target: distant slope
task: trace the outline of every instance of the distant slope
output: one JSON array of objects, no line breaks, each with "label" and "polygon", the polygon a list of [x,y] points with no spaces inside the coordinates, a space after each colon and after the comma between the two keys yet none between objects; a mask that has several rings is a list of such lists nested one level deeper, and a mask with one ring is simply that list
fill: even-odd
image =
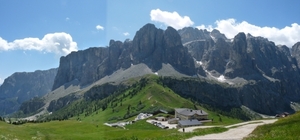
[{"label": "distant slope", "polygon": [[294,114],[285,118],[282,118],[273,124],[270,124],[257,127],[247,139],[246,137],[247,140],[264,139],[282,139],[280,140],[287,139],[300,139],[300,126],[299,128],[300,120],[300,112],[298,112]]},{"label": "distant slope", "polygon": [[[59,119],[59,120],[71,118],[79,119],[86,119],[97,120],[101,122],[112,122],[124,120],[131,118],[137,115],[142,112],[145,113],[151,113],[156,114],[162,112],[159,110],[164,110],[168,112],[170,116],[174,115],[174,108],[178,108],[185,107],[183,108],[202,109],[209,113],[209,118],[212,119],[218,120],[220,117],[218,112],[213,112],[201,107],[189,100],[182,97],[166,86],[160,81],[158,76],[152,74],[141,77],[129,79],[129,80],[121,84],[128,86],[115,86],[108,84],[93,87],[83,95],[82,94],[83,98],[75,101],[69,100],[74,98],[76,94],[72,94],[68,96],[63,99],[55,101],[58,103],[69,103],[69,104],[56,111],[51,115],[45,118],[47,120]],[[223,122],[218,123],[226,123],[238,122],[238,119],[228,117],[222,115]],[[51,105],[49,107],[53,108]]]},{"label": "distant slope", "polygon": [[34,97],[40,97],[51,91],[51,88],[53,84],[55,75],[56,75],[57,71],[57,69],[50,69],[48,70],[38,70],[34,72],[17,72],[5,79],[4,83],[0,86],[0,115],[6,115],[14,112],[18,110],[20,105],[25,101],[26,101]]},{"label": "distant slope", "polygon": [[[161,85],[157,83],[158,76],[154,75],[148,75],[144,76],[130,79],[122,83],[123,86],[115,86],[111,84],[105,84],[98,86],[93,87],[82,95],[83,97],[69,105],[64,107],[51,115],[50,118],[57,118],[57,116],[61,116],[60,119],[67,118],[72,116],[80,115],[82,112],[86,116],[98,111],[102,118],[107,118],[103,120],[109,121],[107,120],[113,121],[126,119],[136,115],[141,112],[158,113],[160,109],[166,110],[172,112],[174,107],[186,107],[193,108],[193,104],[189,101],[181,97],[168,88]],[[57,102],[66,102],[70,101],[70,97],[76,95],[72,94],[56,101]],[[48,110],[52,112],[53,105],[52,107],[51,102]],[[72,112],[76,112],[77,114],[72,114]],[[83,110],[79,112],[75,110]]]}]

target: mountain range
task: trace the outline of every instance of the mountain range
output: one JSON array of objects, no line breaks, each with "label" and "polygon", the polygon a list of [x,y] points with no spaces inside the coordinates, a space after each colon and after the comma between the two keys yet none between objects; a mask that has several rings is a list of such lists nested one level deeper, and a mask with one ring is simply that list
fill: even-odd
[{"label": "mountain range", "polygon": [[38,70],[34,72],[17,72],[6,78],[4,82],[0,87],[0,115],[5,115],[10,114],[19,110],[20,105],[24,102],[34,97],[41,97],[45,95],[46,93],[50,92],[54,81],[54,78],[57,72],[57,68],[53,69],[45,70],[44,71]]},{"label": "mountain range", "polygon": [[[30,108],[25,105],[35,106],[32,104],[28,104],[28,100],[33,97],[41,97],[44,103],[39,110],[44,110],[41,112],[51,112],[68,105],[68,103],[83,97],[82,95],[90,91],[96,86],[100,86],[109,83],[113,85],[119,85],[123,81],[148,74],[154,74],[162,77],[162,82],[176,93],[184,97],[193,99],[194,101],[223,109],[227,109],[239,107],[245,107],[251,110],[262,114],[273,115],[277,113],[286,112],[292,113],[299,109],[300,97],[300,42],[293,45],[291,49],[284,45],[275,45],[275,43],[263,37],[255,37],[250,34],[240,33],[236,35],[233,39],[229,39],[217,30],[208,31],[190,27],[186,27],[179,30],[169,27],[165,30],[159,29],[152,24],[146,24],[136,32],[133,40],[125,40],[124,42],[111,40],[108,47],[96,47],[71,53],[60,58],[59,68],[46,71],[38,71],[31,73],[16,73],[6,79],[0,87],[0,104],[6,104],[0,108],[0,114],[8,114],[17,110],[21,103],[27,101],[22,108]],[[106,87],[106,91],[113,91],[114,86]]]}]

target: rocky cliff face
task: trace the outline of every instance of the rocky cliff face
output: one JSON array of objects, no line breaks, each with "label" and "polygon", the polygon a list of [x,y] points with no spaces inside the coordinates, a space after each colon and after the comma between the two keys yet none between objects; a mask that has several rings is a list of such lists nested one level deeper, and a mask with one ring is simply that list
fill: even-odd
[{"label": "rocky cliff face", "polygon": [[188,27],[178,30],[179,35],[181,36],[181,40],[183,44],[193,41],[195,41],[211,39],[210,32],[209,32],[206,30],[200,30],[196,28]]},{"label": "rocky cliff face", "polygon": [[15,73],[9,77],[5,79],[4,83],[0,86],[0,115],[3,115],[12,113],[18,110],[20,106],[23,102],[28,100],[34,97],[40,97],[51,91],[51,88],[53,84],[55,75],[56,75],[57,71],[57,69],[49,69],[51,70],[40,71],[40,70],[33,72],[21,72]]},{"label": "rocky cliff face", "polygon": [[133,65],[144,63],[154,72],[155,72],[161,69],[163,63],[170,64],[178,71],[183,74],[192,75],[196,74],[196,72],[193,58],[189,54],[187,48],[183,47],[180,36],[174,28],[168,27],[165,31],[158,29],[152,24],[145,24],[136,34],[133,40],[123,42],[111,40],[108,48],[92,48],[82,51],[72,53],[67,56],[60,59],[60,64],[53,87],[53,90],[61,86],[74,80],[78,80],[81,85],[88,85],[119,69],[126,69]]},{"label": "rocky cliff face", "polygon": [[187,49],[182,46],[181,39],[179,35],[175,29],[171,27],[169,27],[164,31],[160,29],[156,29],[156,27],[152,24],[148,24],[139,30],[133,40],[132,52],[133,60],[133,64],[145,63],[147,65],[154,71],[157,71],[162,68],[162,63],[169,63],[179,71],[184,74],[191,75],[195,74],[194,62],[192,57],[188,53]]},{"label": "rocky cliff face", "polygon": [[204,104],[226,111],[230,111],[231,108],[238,108],[243,105],[257,112],[269,115],[275,115],[276,113],[287,112],[293,112],[293,110],[291,109],[289,100],[284,99],[280,94],[275,93],[276,90],[280,90],[279,82],[274,84],[268,81],[261,81],[257,82],[249,83],[243,86],[237,86],[222,84],[217,83],[198,79],[179,79],[169,78],[165,77],[167,78],[162,78],[162,82],[167,86],[177,93],[184,97],[193,99],[199,103]]},{"label": "rocky cliff face", "polygon": [[[70,54],[66,56],[61,57],[60,62],[60,63],[57,74],[55,78],[53,86],[53,90],[60,86],[73,81],[73,80],[77,80],[81,82],[84,85],[93,82],[98,78],[97,69],[99,64],[103,64],[107,58],[108,54],[108,49],[106,48],[90,48],[88,49],[83,51],[73,52]],[[100,69],[100,71],[105,71],[105,69]]]},{"label": "rocky cliff face", "polygon": [[[244,105],[258,112],[270,114],[280,111],[287,110],[291,111],[290,102],[300,102],[299,85],[299,59],[299,43],[296,43],[292,48],[291,54],[287,46],[276,46],[273,42],[269,41],[265,38],[259,37],[254,37],[249,34],[239,33],[230,41],[218,31],[206,32],[205,36],[199,36],[204,32],[201,30],[187,28],[185,29],[179,30],[182,39],[188,42],[184,44],[197,62],[198,66],[202,67],[207,77],[213,77],[214,80],[228,83],[232,85],[242,85],[234,88],[238,91],[231,90],[232,93],[237,93],[235,102],[237,106]],[[198,36],[188,41],[187,37],[192,34]],[[196,98],[202,95],[194,95]],[[225,76],[220,80],[221,75]]]},{"label": "rocky cliff face", "polygon": [[[299,43],[294,45],[292,52],[293,58],[291,55],[289,49],[285,46],[276,46],[273,42],[269,41],[265,38],[259,37],[254,37],[250,34],[246,35],[244,33],[240,33],[235,36],[232,41],[231,41],[218,31],[214,30],[211,32],[196,29],[192,29],[189,27],[178,31],[181,36],[182,40],[184,40],[188,43],[184,43],[184,45],[195,60],[199,62],[204,69],[210,71],[214,70],[219,74],[223,74],[229,78],[242,77],[248,79],[255,79],[256,76],[266,75],[271,77],[280,75],[280,72],[285,73],[292,73],[298,75],[298,62],[297,58],[300,58],[297,55],[297,46],[300,46]],[[188,37],[192,35],[195,36],[188,40]]]}]

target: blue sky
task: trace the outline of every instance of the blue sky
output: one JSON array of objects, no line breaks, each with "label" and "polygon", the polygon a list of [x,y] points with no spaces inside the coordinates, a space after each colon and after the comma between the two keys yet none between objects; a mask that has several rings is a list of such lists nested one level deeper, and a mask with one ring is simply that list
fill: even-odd
[{"label": "blue sky", "polygon": [[189,26],[201,29],[206,29],[211,30],[215,28],[221,31],[230,39],[239,32],[245,32],[250,33],[255,36],[261,36],[266,37],[278,44],[285,44],[290,47],[295,43],[300,40],[300,1],[296,0],[282,1],[284,0],[266,0],[262,1],[230,0],[226,1],[220,0],[147,0],[143,1],[139,0],[106,0],[88,0],[84,1],[74,0],[49,0],[45,1],[35,0],[30,0],[22,1],[14,0],[6,1],[2,0],[0,4],[0,84],[9,76],[15,72],[31,72],[37,70],[43,70],[58,67],[60,57],[66,55],[72,51],[83,50],[89,47],[94,47],[107,46],[110,39],[119,40],[123,41],[128,38],[133,39],[135,32],[147,23],[154,23],[156,27],[164,29],[168,26],[172,26],[177,29]]}]

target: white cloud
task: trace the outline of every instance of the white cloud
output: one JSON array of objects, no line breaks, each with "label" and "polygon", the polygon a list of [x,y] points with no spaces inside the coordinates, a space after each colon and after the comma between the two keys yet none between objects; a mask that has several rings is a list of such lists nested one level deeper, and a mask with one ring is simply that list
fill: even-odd
[{"label": "white cloud", "polygon": [[[223,20],[218,20],[215,22],[215,26],[214,28],[219,30],[220,32],[225,34],[227,38],[233,38],[237,33],[242,32],[249,33],[254,36],[261,36],[267,38],[271,41],[275,42],[277,44],[286,45],[290,47],[300,40],[300,25],[296,23],[294,23],[290,25],[280,29],[275,27],[262,27],[248,23],[247,21],[237,22],[235,19],[232,18]],[[213,25],[204,26],[206,25],[200,25],[202,26],[197,26],[197,28],[202,29],[204,28],[209,30],[213,29]]]},{"label": "white cloud", "polygon": [[69,21],[71,19],[68,17],[64,20]]},{"label": "white cloud", "polygon": [[128,32],[124,32],[123,35],[125,36],[129,36],[130,34]]},{"label": "white cloud", "polygon": [[152,21],[155,21],[163,23],[168,26],[171,26],[176,29],[181,29],[181,28],[193,25],[195,23],[187,16],[180,16],[175,10],[174,12],[162,11],[159,9],[154,9],[156,10],[151,10],[150,15]]},{"label": "white cloud", "polygon": [[1,77],[0,80],[0,85],[2,85],[4,81]]},{"label": "white cloud", "polygon": [[77,43],[73,41],[71,35],[63,32],[59,33],[54,33],[46,34],[42,39],[36,38],[27,38],[14,40],[13,42],[8,42],[0,37],[0,51],[17,50],[33,50],[45,52],[50,53],[54,53],[60,55],[66,55],[72,52],[72,51],[76,51],[78,50],[77,45]]},{"label": "white cloud", "polygon": [[104,30],[104,27],[100,25],[97,25],[96,28],[98,30]]}]

